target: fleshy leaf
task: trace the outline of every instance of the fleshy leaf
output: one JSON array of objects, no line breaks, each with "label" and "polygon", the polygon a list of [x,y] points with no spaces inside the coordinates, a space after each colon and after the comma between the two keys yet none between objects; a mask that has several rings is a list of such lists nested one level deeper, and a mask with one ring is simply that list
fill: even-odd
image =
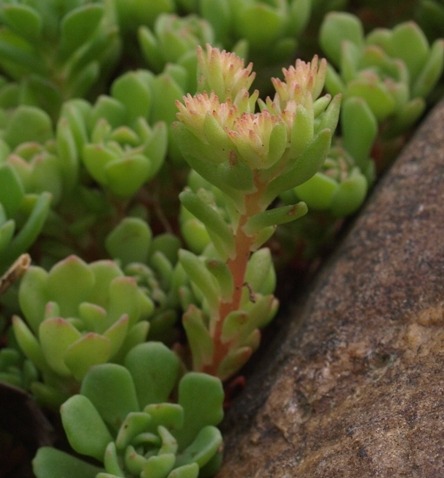
[{"label": "fleshy leaf", "polygon": [[74,395],[63,404],[60,409],[63,426],[69,442],[75,451],[81,454],[95,458],[101,462],[103,461],[105,450],[107,446],[113,439],[99,413],[88,398],[82,395]]},{"label": "fleshy leaf", "polygon": [[151,456],[146,462],[143,470],[141,474],[141,478],[165,478],[174,467],[175,459],[175,454],[165,454],[158,456]]},{"label": "fleshy leaf", "polygon": [[83,336],[83,337],[67,348],[65,355],[65,363],[76,379],[76,380],[81,381],[91,366],[99,364],[106,363],[110,356],[111,347],[110,340],[104,336],[91,332]]},{"label": "fleshy leaf", "polygon": [[176,383],[179,370],[179,361],[177,355],[160,342],[146,342],[135,347],[128,353],[125,359],[125,365],[131,374],[133,378],[140,407],[142,408],[149,404],[166,402],[168,399]]},{"label": "fleshy leaf", "polygon": [[201,429],[208,425],[217,426],[223,418],[223,405],[224,394],[221,381],[217,378],[203,373],[193,372],[188,372],[181,380],[179,386],[179,396],[178,403],[184,408],[184,425],[182,430],[178,431],[175,435],[179,444],[179,450],[183,450],[186,447],[194,440]]},{"label": "fleshy leaf", "polygon": [[105,245],[108,253],[114,258],[118,258],[122,263],[122,267],[132,262],[138,262],[145,263],[147,259],[151,243],[152,235],[151,229],[146,222],[136,218],[126,217],[119,224],[106,238]]},{"label": "fleshy leaf", "polygon": [[139,434],[145,431],[150,423],[151,419],[150,415],[144,412],[130,412],[126,417],[120,428],[115,441],[117,451],[118,450],[124,450],[131,442],[134,437]]},{"label": "fleshy leaf", "polygon": [[93,273],[85,262],[77,256],[72,255],[59,262],[50,270],[47,281],[48,296],[54,301],[58,303],[63,317],[76,317],[78,314],[78,307],[80,303],[88,300],[91,289],[95,281]]},{"label": "fleshy leaf", "polygon": [[86,396],[93,404],[100,414],[104,421],[117,431],[120,427],[128,413],[133,412],[140,411],[135,388],[133,380],[129,372],[124,366],[108,363],[92,367],[85,376],[82,382],[81,390],[81,394]]},{"label": "fleshy leaf", "polygon": [[40,447],[36,455],[33,460],[33,470],[37,478],[59,478],[62,476],[65,478],[93,478],[104,469],[81,460],[74,456],[54,448],[50,447]]},{"label": "fleshy leaf", "polygon": [[50,367],[58,374],[64,376],[70,376],[72,373],[65,363],[65,359],[67,348],[82,337],[81,333],[72,325],[62,318],[53,318],[43,321],[39,328],[39,337],[42,350],[46,360]]},{"label": "fleshy leaf", "polygon": [[193,442],[178,455],[176,462],[176,467],[194,462],[198,464],[200,468],[204,466],[217,452],[223,442],[221,433],[215,426],[206,426],[201,429]]},{"label": "fleshy leaf", "polygon": [[151,416],[151,421],[148,430],[156,434],[158,426],[162,425],[170,431],[175,432],[183,427],[184,414],[183,409],[181,406],[175,403],[171,403],[165,402],[166,403],[150,404],[145,407],[143,411]]}]

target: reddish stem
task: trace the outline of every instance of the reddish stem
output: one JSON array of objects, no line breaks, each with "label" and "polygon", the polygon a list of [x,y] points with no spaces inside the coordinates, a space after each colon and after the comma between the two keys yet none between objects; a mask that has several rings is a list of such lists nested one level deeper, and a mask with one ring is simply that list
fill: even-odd
[{"label": "reddish stem", "polygon": [[236,254],[233,259],[228,259],[227,264],[233,278],[234,286],[234,291],[230,301],[224,302],[220,301],[218,319],[212,334],[214,347],[213,362],[203,368],[203,372],[214,375],[218,375],[218,369],[220,364],[227,354],[230,348],[231,342],[222,343],[221,340],[222,327],[225,319],[229,313],[240,309],[243,288],[245,283],[245,279],[246,269],[251,252],[251,247],[254,241],[254,236],[249,236],[244,232],[243,227],[249,218],[262,211],[259,205],[259,201],[263,193],[263,188],[258,185],[258,189],[255,193],[245,196],[245,213],[240,218],[238,227],[235,233],[235,246]]}]

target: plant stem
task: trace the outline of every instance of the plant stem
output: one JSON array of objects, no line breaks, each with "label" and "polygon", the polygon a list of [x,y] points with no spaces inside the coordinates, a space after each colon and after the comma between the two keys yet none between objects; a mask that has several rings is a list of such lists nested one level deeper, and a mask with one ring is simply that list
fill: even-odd
[{"label": "plant stem", "polygon": [[245,234],[243,227],[249,218],[263,210],[259,207],[261,197],[266,186],[257,184],[257,191],[251,194],[245,196],[245,214],[241,215],[237,229],[235,233],[235,244],[236,256],[232,259],[228,259],[227,264],[232,276],[234,284],[234,290],[230,301],[220,301],[218,317],[214,325],[214,329],[210,331],[213,339],[214,348],[213,359],[212,363],[204,367],[204,372],[214,375],[218,375],[218,369],[220,364],[227,354],[230,348],[231,342],[222,343],[221,338],[223,324],[228,314],[241,308],[242,291],[245,284],[245,276],[247,267],[255,237]]}]

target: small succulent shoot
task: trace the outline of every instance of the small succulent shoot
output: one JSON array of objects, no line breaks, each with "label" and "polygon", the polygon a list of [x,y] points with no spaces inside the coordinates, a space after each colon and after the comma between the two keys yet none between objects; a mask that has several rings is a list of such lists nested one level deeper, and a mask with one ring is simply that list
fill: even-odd
[{"label": "small succulent shoot", "polygon": [[7,121],[3,126],[3,131],[0,150],[0,163],[7,163],[11,165],[19,177],[23,185],[25,192],[31,194],[50,193],[52,197],[52,207],[58,204],[62,198],[67,196],[72,190],[77,181],[79,168],[78,153],[72,132],[65,122],[60,121],[54,130],[51,119],[45,111],[35,106],[22,106],[12,109]]},{"label": "small succulent shoot", "polygon": [[35,365],[42,374],[43,381],[31,384],[31,390],[40,401],[51,406],[56,406],[78,390],[79,384],[91,366],[109,361],[119,362],[132,347],[146,340],[149,326],[147,319],[155,308],[152,302],[137,285],[135,279],[126,276],[113,261],[103,260],[88,264],[76,256],[70,256],[57,264],[48,272],[41,267],[31,266],[22,279],[19,290],[19,303],[26,322],[18,316],[13,316],[13,328],[16,339],[22,351]]},{"label": "small succulent shoot", "polygon": [[69,98],[83,96],[95,84],[105,79],[118,57],[120,46],[117,27],[113,18],[114,14],[110,2],[86,4],[82,1],[77,0],[61,5],[45,5],[37,3],[31,5],[27,2],[3,2],[0,11],[0,16],[3,32],[0,42],[0,66],[11,78],[20,82],[20,96],[29,104],[40,106],[56,118],[63,101]]},{"label": "small succulent shoot", "polygon": [[92,177],[107,190],[119,198],[127,199],[133,196],[144,184],[155,176],[161,167],[166,153],[167,143],[167,131],[165,123],[158,123],[152,128],[148,123],[148,118],[151,102],[151,91],[148,83],[149,73],[141,70],[137,72],[129,72],[117,78],[111,86],[111,96],[100,96],[85,119],[88,126],[89,138],[83,145],[80,155],[83,163]]},{"label": "small succulent shoot", "polygon": [[167,233],[158,235],[153,241],[151,227],[144,221],[135,217],[126,217],[119,224],[107,237],[105,243],[106,249],[112,258],[120,264],[125,274],[134,278],[139,288],[153,301],[154,309],[149,318],[150,326],[150,340],[161,340],[167,343],[171,343],[176,335],[173,328],[177,320],[179,305],[173,292],[173,276],[174,268],[177,262],[180,245],[180,240],[174,235]]},{"label": "small succulent shoot", "polygon": [[138,29],[138,36],[141,49],[150,69],[159,74],[169,62],[185,67],[190,75],[194,76],[197,64],[196,49],[197,45],[214,44],[214,33],[211,25],[205,20],[195,15],[191,15],[184,17],[180,17],[175,14],[160,14],[156,20],[153,30],[143,25]]},{"label": "small succulent shoot", "polygon": [[207,0],[196,2],[181,0],[187,10],[197,12],[213,26],[216,43],[220,43],[244,57],[248,56],[255,62],[256,68],[266,65],[273,66],[283,61],[288,61],[294,53],[297,45],[297,40],[309,20],[311,12],[311,0],[299,0],[266,2],[254,0],[240,0],[235,2],[228,0],[214,2]]},{"label": "small succulent shoot", "polygon": [[179,122],[174,125],[177,139],[185,158],[193,169],[220,192],[226,212],[222,215],[205,201],[202,195],[187,189],[180,194],[182,205],[204,224],[216,251],[215,257],[208,261],[182,249],[179,254],[179,262],[202,297],[202,307],[190,304],[184,315],[184,322],[193,358],[193,369],[218,376],[225,380],[235,373],[248,359],[259,344],[259,329],[270,320],[277,308],[277,301],[265,285],[271,263],[269,252],[261,247],[272,234],[277,225],[293,221],[306,213],[308,207],[302,202],[272,209],[268,208],[279,194],[302,184],[316,174],[326,158],[339,115],[340,97],[321,96],[326,70],[326,62],[315,57],[311,63],[299,61],[284,72],[285,80],[274,79],[275,96],[259,103],[262,111],[255,113],[258,91],[250,95],[248,91],[254,79],[251,63],[245,69],[243,60],[235,55],[207,45],[206,50],[198,48],[198,83],[200,94],[184,96],[184,104],[177,102]]},{"label": "small succulent shoot", "polygon": [[[339,70],[338,72],[329,64],[325,82],[327,91],[332,94],[341,93],[345,99],[354,98],[361,98],[367,103],[379,126],[378,139],[373,152],[373,156],[384,156],[380,162],[387,161],[384,149],[391,154],[402,146],[404,137],[423,113],[426,105],[425,99],[436,84],[443,70],[444,60],[444,40],[438,39],[430,46],[425,35],[417,24],[412,21],[400,24],[391,29],[377,28],[365,36],[362,23],[359,18],[349,13],[331,12],[325,18],[320,30],[320,43],[327,57]],[[354,116],[352,121],[357,124]]]},{"label": "small succulent shoot", "polygon": [[20,178],[10,163],[0,163],[0,203],[0,273],[3,274],[11,264],[30,248],[39,235],[49,214],[51,202],[51,194],[45,191],[38,194],[27,194]]},{"label": "small succulent shoot", "polygon": [[[74,460],[76,473],[68,475],[73,478],[92,476],[98,478],[125,477],[149,477],[184,478],[207,476],[205,470],[215,472],[220,461],[222,438],[217,426],[223,417],[223,389],[220,380],[205,374],[193,372],[187,373],[179,380],[180,364],[176,354],[161,343],[149,342],[134,347],[128,354],[123,365],[109,363],[92,367],[84,377],[79,394],[72,396],[61,407],[61,418],[69,443],[78,454],[93,458],[102,464],[102,468],[93,470],[94,474],[89,470],[90,465],[63,452],[47,447],[40,448],[34,461],[34,472],[38,478],[57,476],[52,461],[66,462],[66,466]],[[177,384],[177,400],[169,400]]]}]

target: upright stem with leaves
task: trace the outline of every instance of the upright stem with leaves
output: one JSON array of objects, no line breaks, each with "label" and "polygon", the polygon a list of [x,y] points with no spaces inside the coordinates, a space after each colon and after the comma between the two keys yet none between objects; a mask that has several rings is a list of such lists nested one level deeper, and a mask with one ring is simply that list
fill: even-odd
[{"label": "upright stem with leaves", "polygon": [[329,150],[340,109],[340,96],[321,95],[326,71],[326,62],[315,57],[310,64],[297,60],[295,66],[283,70],[284,80],[272,79],[276,94],[262,102],[256,89],[251,95],[248,91],[254,79],[251,62],[245,69],[243,60],[235,55],[207,45],[206,51],[198,47],[198,94],[184,96],[183,103],[177,102],[179,120],[174,126],[177,141],[189,165],[223,196],[224,214],[210,202],[208,191],[185,190],[180,196],[183,206],[205,225],[213,247],[200,258],[185,249],[180,252],[180,263],[202,298],[201,307],[191,304],[185,312],[183,320],[192,355],[193,369],[216,375],[225,380],[239,370],[259,345],[261,328],[275,315],[279,303],[274,296],[274,273],[268,249],[260,247],[271,237],[277,226],[303,216],[307,210],[305,203],[269,208],[281,193],[305,182],[319,170]]}]

